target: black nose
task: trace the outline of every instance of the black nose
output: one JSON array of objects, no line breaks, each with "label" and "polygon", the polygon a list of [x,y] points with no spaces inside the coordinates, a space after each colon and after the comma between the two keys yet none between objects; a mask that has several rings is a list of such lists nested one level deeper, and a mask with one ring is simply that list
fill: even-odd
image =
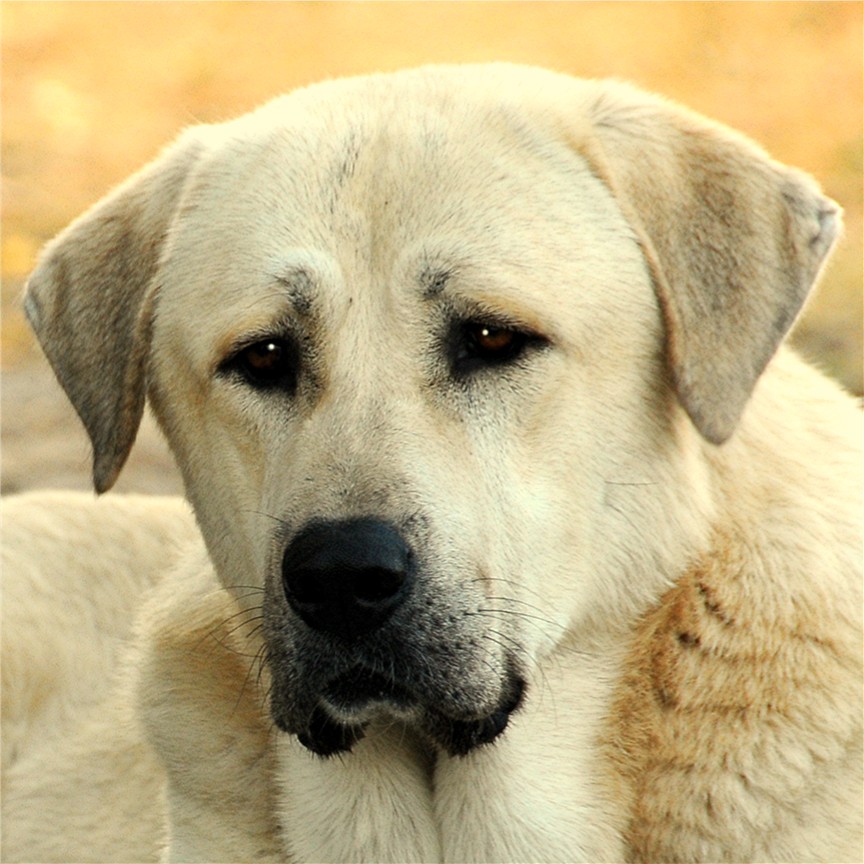
[{"label": "black nose", "polygon": [[391,524],[371,519],[353,519],[339,522],[315,522],[306,527],[290,544],[284,553],[282,574],[285,593],[291,608],[311,627],[350,641],[379,628],[409,593],[412,580],[412,553],[401,534]]}]

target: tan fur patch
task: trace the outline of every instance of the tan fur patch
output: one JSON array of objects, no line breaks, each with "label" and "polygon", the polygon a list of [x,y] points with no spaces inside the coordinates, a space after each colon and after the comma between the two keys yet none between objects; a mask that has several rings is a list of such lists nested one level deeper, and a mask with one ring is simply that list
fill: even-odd
[{"label": "tan fur patch", "polygon": [[629,785],[631,816],[626,835],[633,861],[760,860],[761,838],[786,831],[813,806],[813,798],[844,800],[844,789],[833,782],[838,757],[855,746],[857,708],[860,703],[860,652],[854,626],[826,613],[817,596],[797,597],[786,595],[784,581],[765,572],[764,562],[733,538],[720,536],[711,554],[681,579],[642,620],[634,636],[626,669],[611,714],[615,719],[611,739],[614,762]]}]

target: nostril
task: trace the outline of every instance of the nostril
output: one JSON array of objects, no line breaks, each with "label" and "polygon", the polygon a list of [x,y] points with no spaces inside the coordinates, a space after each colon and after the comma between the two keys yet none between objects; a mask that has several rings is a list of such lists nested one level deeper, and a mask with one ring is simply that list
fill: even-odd
[{"label": "nostril", "polygon": [[398,593],[404,584],[407,573],[403,571],[396,571],[380,568],[369,568],[356,572],[354,580],[353,593],[357,600],[369,603],[374,603],[388,600]]},{"label": "nostril", "polygon": [[318,603],[326,601],[329,587],[326,581],[321,578],[320,570],[296,569],[287,569],[283,562],[283,582],[290,599],[302,603]]}]

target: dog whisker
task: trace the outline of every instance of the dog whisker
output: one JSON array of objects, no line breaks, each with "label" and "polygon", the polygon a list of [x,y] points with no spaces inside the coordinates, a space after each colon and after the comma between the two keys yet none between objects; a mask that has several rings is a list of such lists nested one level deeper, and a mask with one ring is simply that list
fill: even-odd
[{"label": "dog whisker", "polygon": [[[480,576],[471,581],[483,584],[494,582],[499,582],[511,587],[519,593],[523,593],[534,597],[537,601],[542,603],[545,599],[541,592],[515,579],[504,576]],[[518,601],[524,603],[527,601]]]},{"label": "dog whisker", "polygon": [[495,601],[507,604],[518,604],[534,611],[539,614],[543,613],[543,609],[520,598],[492,595],[485,598],[491,601]]},{"label": "dog whisker", "polygon": [[289,527],[289,523],[285,520],[272,514],[263,511],[248,509],[242,512],[252,513],[251,514],[269,519],[277,523],[283,527]]},{"label": "dog whisker", "polygon": [[501,622],[507,618],[524,622],[527,627],[533,628],[542,635],[548,632],[548,627],[542,626],[554,624],[550,620],[541,616],[533,615],[517,610],[502,608],[492,608],[488,609],[482,608],[467,614],[469,614],[479,617],[483,617]]},{"label": "dog whisker", "polygon": [[[232,716],[236,714],[239,709],[250,683],[252,676],[252,671],[259,662],[263,646],[253,655],[241,655],[245,657],[250,657],[252,661],[248,667],[241,687],[239,692],[232,712]],[[256,686],[260,681],[260,671],[256,678]]]},{"label": "dog whisker", "polygon": [[[263,622],[263,616],[257,616],[241,623],[226,631],[226,635],[230,637],[241,630],[248,625],[256,621]],[[263,623],[258,623],[250,630],[244,634],[244,639],[250,639],[262,630]],[[237,649],[232,652],[238,656],[254,656],[245,653]]]}]

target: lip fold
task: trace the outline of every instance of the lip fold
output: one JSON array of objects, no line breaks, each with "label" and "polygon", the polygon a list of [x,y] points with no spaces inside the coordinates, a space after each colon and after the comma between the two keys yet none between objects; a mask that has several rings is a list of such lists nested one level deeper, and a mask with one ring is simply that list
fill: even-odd
[{"label": "lip fold", "polygon": [[426,713],[424,727],[426,734],[451,756],[465,756],[478,747],[494,742],[507,728],[511,715],[521,707],[526,689],[526,681],[511,669],[504,691],[496,708],[485,716],[471,719],[452,718],[433,710]]},{"label": "lip fold", "polygon": [[318,706],[313,711],[306,729],[297,734],[298,741],[311,752],[323,757],[328,757],[338,753],[349,753],[353,747],[365,735],[365,724],[346,724],[333,720],[322,707]]},{"label": "lip fold", "polygon": [[386,676],[364,667],[354,667],[331,681],[325,687],[322,695],[328,706],[339,715],[349,719],[365,712],[371,704],[379,703],[398,709],[406,709],[412,706],[416,701],[408,690]]},{"label": "lip fold", "polygon": [[366,727],[374,714],[382,708],[399,711],[411,708],[415,703],[408,690],[377,672],[361,667],[353,667],[330,681],[322,691],[319,703],[314,707],[304,729],[296,733],[299,742],[310,751],[323,757],[350,752],[355,744],[364,737]]},{"label": "lip fold", "polygon": [[364,735],[366,726],[378,708],[403,710],[421,708],[419,724],[429,741],[453,757],[464,757],[479,747],[492,743],[506,730],[512,715],[522,704],[526,685],[524,679],[511,673],[497,707],[482,717],[460,718],[449,716],[428,706],[423,709],[408,691],[381,675],[370,670],[355,668],[332,680],[325,689],[322,701],[313,711],[305,730],[298,735],[299,742],[312,752],[325,757],[338,753],[349,752]]}]

